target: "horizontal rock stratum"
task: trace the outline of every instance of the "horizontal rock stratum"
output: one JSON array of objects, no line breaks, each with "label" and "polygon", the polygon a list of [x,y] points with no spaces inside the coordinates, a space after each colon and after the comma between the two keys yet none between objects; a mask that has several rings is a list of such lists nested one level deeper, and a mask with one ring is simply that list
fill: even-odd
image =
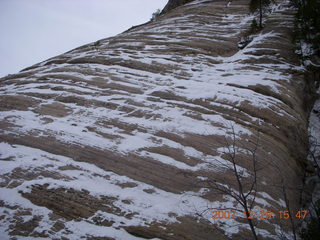
[{"label": "horizontal rock stratum", "polygon": [[[257,214],[262,210],[276,212],[288,209],[284,200],[288,200],[293,211],[300,208],[300,193],[296,190],[302,184],[306,152],[307,114],[304,106],[306,97],[303,71],[291,40],[294,24],[294,11],[285,0],[274,4],[265,20],[265,26],[244,49],[238,49],[238,41],[250,27],[253,17],[249,12],[249,1],[233,1],[228,7],[225,1],[201,1],[197,0],[171,10],[154,21],[131,29],[115,37],[99,40],[0,79],[0,188],[0,239],[31,237],[45,239],[191,239],[250,239],[252,235],[246,219],[211,219],[213,210],[244,209],[233,197],[216,189],[236,194],[240,192],[229,156],[234,156],[236,170],[249,202],[255,199],[253,209]],[[265,220],[257,217],[252,220],[259,238],[274,239],[282,232],[290,232],[290,221],[277,217]],[[213,182],[220,189],[209,188]]]}]

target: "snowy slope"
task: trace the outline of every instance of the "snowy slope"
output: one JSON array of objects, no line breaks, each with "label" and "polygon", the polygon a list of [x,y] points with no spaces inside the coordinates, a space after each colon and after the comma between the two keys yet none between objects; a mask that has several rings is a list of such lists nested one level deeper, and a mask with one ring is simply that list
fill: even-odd
[{"label": "snowy slope", "polygon": [[[258,154],[260,161],[265,163],[258,178],[262,189],[257,196],[257,208],[276,211],[284,209],[283,197],[277,189],[267,187],[284,176],[288,182],[297,185],[301,183],[301,160],[305,153],[306,116],[303,106],[303,70],[294,52],[294,46],[289,38],[293,27],[294,12],[285,1],[275,5],[266,22],[266,27],[246,48],[239,50],[237,44],[240,38],[249,27],[253,16],[248,15],[248,1],[235,1],[227,8],[225,2],[198,1],[176,9],[157,20],[114,37],[81,47],[33,66],[19,73],[0,79],[0,156],[1,162],[0,177],[0,239],[9,239],[9,235],[46,239],[73,239],[103,237],[110,239],[205,239],[212,235],[221,240],[234,234],[234,239],[248,229],[247,224],[231,219],[222,219],[217,225],[223,232],[212,227],[210,211],[206,211],[203,218],[198,219],[196,214],[210,208],[233,208],[238,206],[229,198],[212,194],[195,184],[199,179],[223,177],[222,184],[232,185],[234,180],[227,171],[224,163],[228,162],[224,154],[225,140],[232,136],[233,128],[239,146],[245,146],[259,136],[261,143]],[[279,222],[263,220],[257,232],[264,236],[275,236],[279,228]],[[251,170],[244,160],[249,157],[245,153],[238,167],[249,176]],[[279,177],[269,162],[274,162],[284,175]],[[293,207],[297,205],[298,197],[292,193],[291,198]]]}]

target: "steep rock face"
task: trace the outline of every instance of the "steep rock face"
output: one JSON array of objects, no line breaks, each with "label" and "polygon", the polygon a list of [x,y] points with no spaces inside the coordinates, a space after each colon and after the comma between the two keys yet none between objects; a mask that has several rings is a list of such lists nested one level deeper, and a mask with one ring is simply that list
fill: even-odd
[{"label": "steep rock face", "polygon": [[181,6],[185,4],[194,1],[192,0],[169,0],[165,7],[164,8],[162,12],[163,13],[165,13],[177,7]]},{"label": "steep rock face", "polygon": [[[205,179],[213,180],[235,192],[238,188],[233,173],[229,170],[230,160],[227,149],[235,150],[239,172],[243,180],[251,181],[253,172],[251,151],[258,145],[255,157],[259,168],[257,181],[256,212],[262,209],[276,212],[286,209],[281,183],[290,189],[301,184],[305,157],[306,114],[303,105],[303,71],[295,54],[290,37],[293,28],[294,12],[285,2],[278,3],[266,21],[266,27],[248,46],[241,50],[237,47],[238,40],[249,27],[253,16],[248,16],[248,1],[235,1],[227,8],[224,1],[197,1],[171,11],[157,20],[114,37],[81,47],[28,68],[19,73],[0,79],[0,158],[1,162],[0,203],[0,236],[25,236],[60,239],[154,239],[226,239],[230,237],[237,239],[250,238],[249,228],[243,219],[227,219],[213,220],[209,209],[242,208],[233,199],[206,189]],[[280,218],[268,220],[256,218],[258,235],[273,239],[280,230]],[[289,190],[287,194],[292,210],[299,208],[299,192]],[[282,220],[281,224],[286,232],[288,221]]]}]

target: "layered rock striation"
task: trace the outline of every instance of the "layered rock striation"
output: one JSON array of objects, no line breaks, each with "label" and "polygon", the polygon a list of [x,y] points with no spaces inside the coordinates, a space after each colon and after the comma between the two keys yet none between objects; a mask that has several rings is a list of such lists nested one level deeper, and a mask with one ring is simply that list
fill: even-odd
[{"label": "layered rock striation", "polygon": [[[302,183],[305,168],[307,117],[304,101],[306,97],[303,71],[291,40],[295,11],[285,1],[274,4],[263,28],[244,49],[238,49],[238,41],[249,29],[253,16],[249,15],[248,1],[235,1],[227,7],[225,1],[193,1],[162,15],[156,20],[116,36],[83,46],[28,68],[16,74],[0,79],[0,162],[0,235],[2,239],[21,236],[54,239],[213,239],[249,239],[252,235],[244,218],[212,220],[211,209],[242,209],[233,197],[212,190],[205,184],[213,180],[221,186],[236,193],[240,191],[230,165],[230,148],[234,154],[240,179],[248,185],[257,172],[254,211],[267,210],[276,212],[287,209],[283,192],[285,186],[292,211],[301,207],[300,193],[296,190]],[[258,237],[273,239],[281,232],[290,232],[287,220],[254,218]],[[253,168],[253,158],[259,168]]]}]

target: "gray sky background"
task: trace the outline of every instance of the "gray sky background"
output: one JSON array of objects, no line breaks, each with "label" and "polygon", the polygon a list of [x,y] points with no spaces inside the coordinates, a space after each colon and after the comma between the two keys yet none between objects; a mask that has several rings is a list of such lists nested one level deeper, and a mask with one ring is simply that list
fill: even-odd
[{"label": "gray sky background", "polygon": [[113,36],[126,30],[132,26],[143,23],[149,20],[153,12],[158,8],[162,9],[168,0],[0,0],[0,78],[11,73],[16,73],[24,68],[82,45],[107,37]]}]

